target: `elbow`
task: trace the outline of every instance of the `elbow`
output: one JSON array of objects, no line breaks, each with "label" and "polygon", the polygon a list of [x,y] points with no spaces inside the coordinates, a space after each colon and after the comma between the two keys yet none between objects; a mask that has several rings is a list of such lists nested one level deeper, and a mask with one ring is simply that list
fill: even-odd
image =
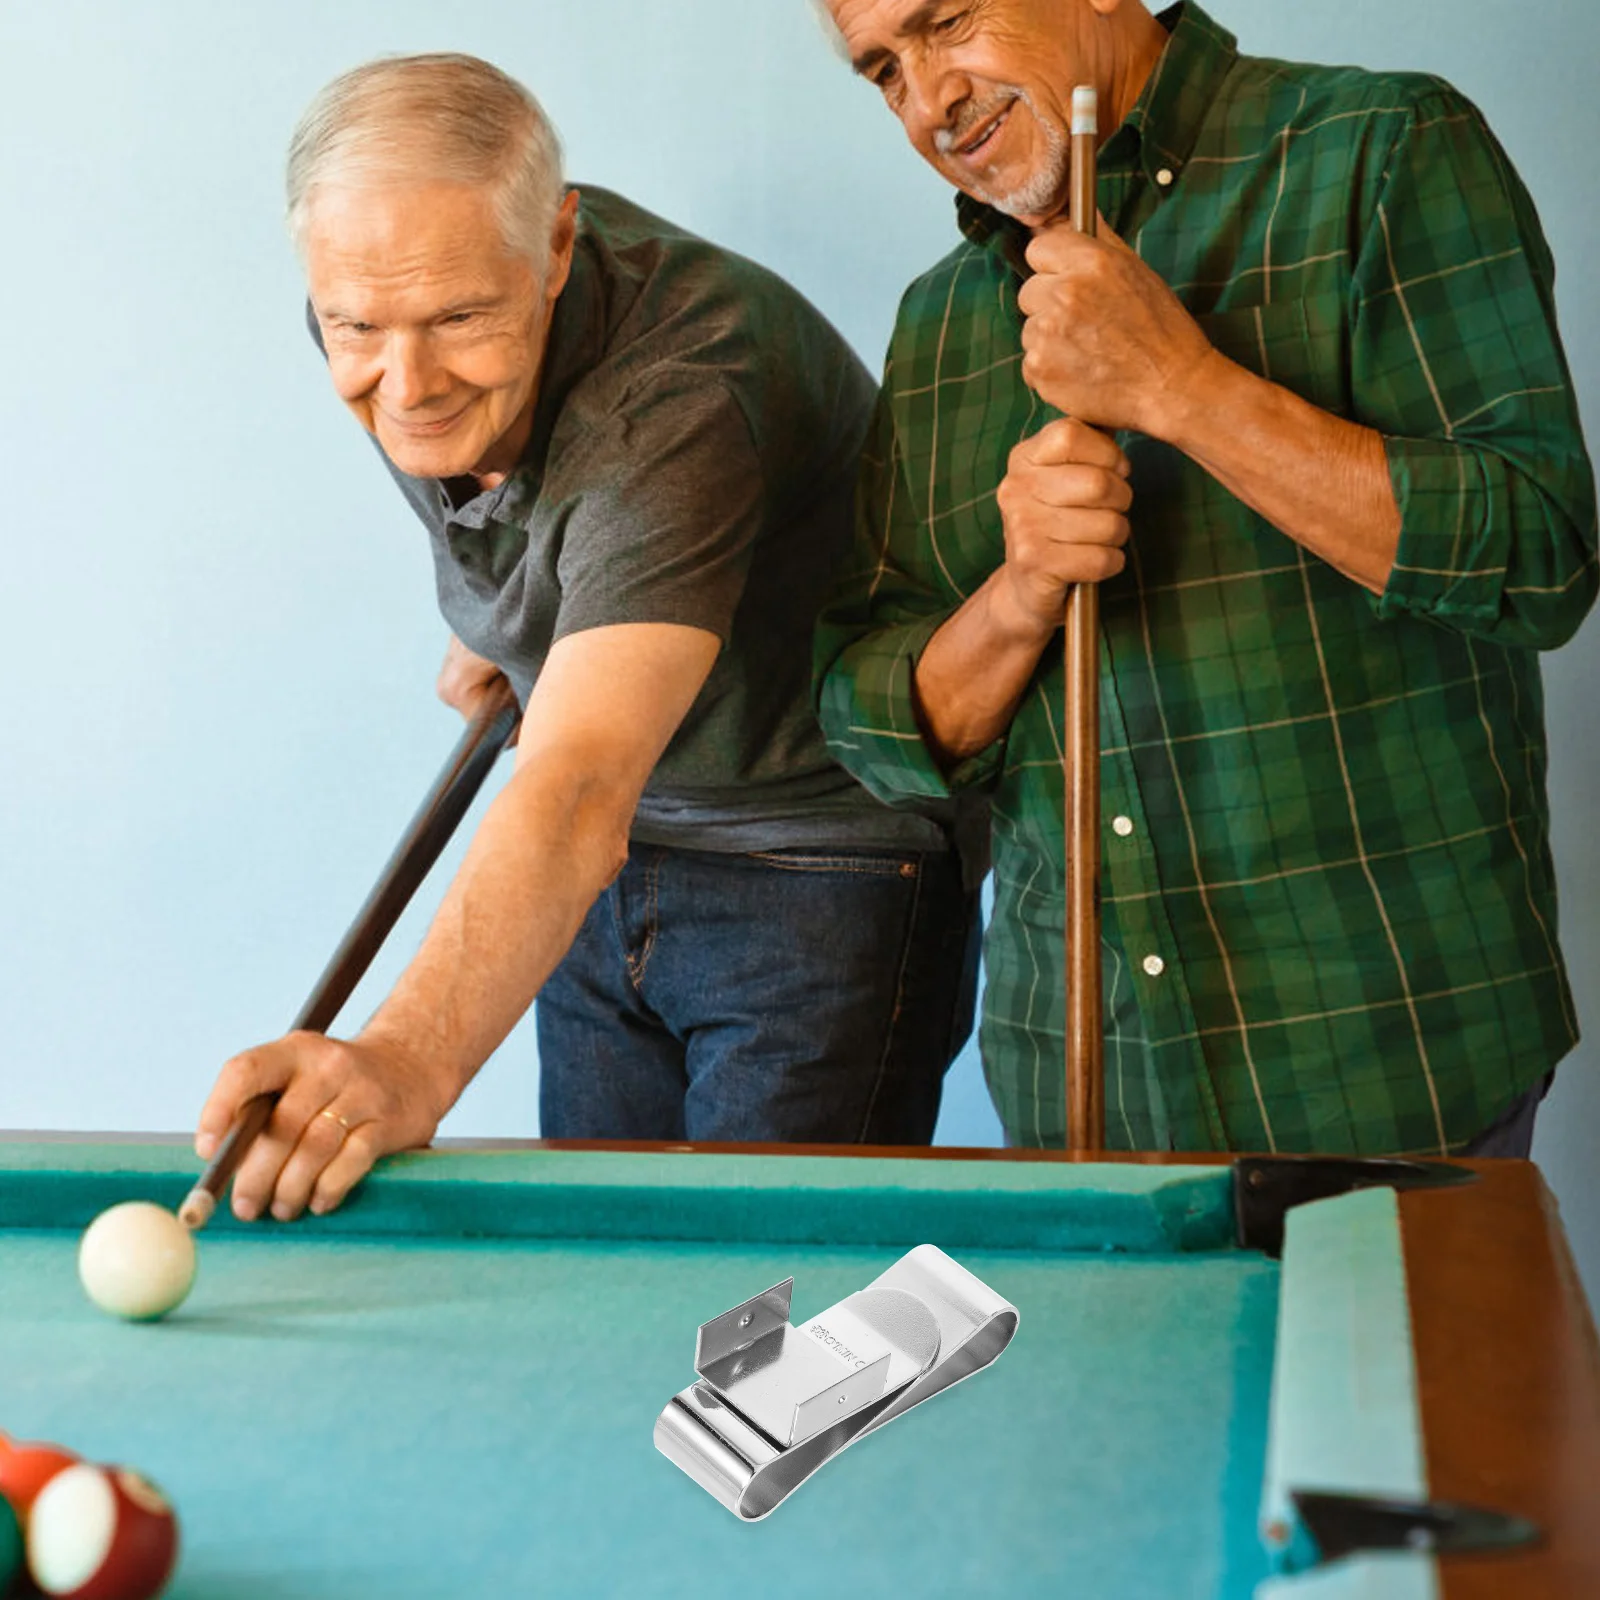
[{"label": "elbow", "polygon": [[1541,502],[1539,519],[1513,520],[1512,559],[1500,593],[1503,633],[1514,636],[1506,640],[1540,652],[1558,649],[1572,640],[1600,594],[1600,566],[1596,553],[1596,526],[1592,493],[1586,506],[1559,504],[1550,498]]},{"label": "elbow", "polygon": [[599,773],[590,774],[578,783],[570,796],[569,841],[575,862],[581,862],[596,894],[614,882],[628,862],[632,822],[639,798],[637,788]]},{"label": "elbow", "polygon": [[1600,591],[1600,569],[1593,555],[1587,555],[1582,565],[1559,591],[1508,588],[1505,597],[1507,614],[1518,642],[1531,649],[1543,652],[1559,649],[1571,641],[1590,612]]},{"label": "elbow", "polygon": [[612,775],[592,770],[560,769],[556,764],[524,761],[494,804],[508,807],[519,820],[515,825],[539,857],[573,883],[597,895],[617,878],[628,861],[630,831],[638,798],[637,788]]},{"label": "elbow", "polygon": [[627,826],[625,825],[613,831],[608,839],[601,841],[600,848],[599,890],[603,890],[614,882],[627,864],[629,853],[629,838]]},{"label": "elbow", "polygon": [[562,853],[596,895],[612,883],[628,862],[630,828],[639,795],[599,774],[588,774],[572,783],[558,803],[563,814],[558,853]]}]

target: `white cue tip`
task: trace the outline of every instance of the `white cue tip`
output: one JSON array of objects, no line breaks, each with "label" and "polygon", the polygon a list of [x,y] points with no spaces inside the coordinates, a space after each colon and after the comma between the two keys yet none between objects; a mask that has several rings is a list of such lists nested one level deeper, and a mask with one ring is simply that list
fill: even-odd
[{"label": "white cue tip", "polygon": [[1079,86],[1073,90],[1071,108],[1071,132],[1073,136],[1086,135],[1098,135],[1098,99],[1096,89],[1088,86]]}]

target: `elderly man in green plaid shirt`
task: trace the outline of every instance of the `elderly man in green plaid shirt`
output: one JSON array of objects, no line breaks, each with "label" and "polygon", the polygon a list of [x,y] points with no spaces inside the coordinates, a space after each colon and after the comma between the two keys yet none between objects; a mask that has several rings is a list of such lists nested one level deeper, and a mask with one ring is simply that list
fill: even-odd
[{"label": "elderly man in green plaid shirt", "polygon": [[[988,1080],[1010,1142],[1058,1145],[1064,1137],[1062,602],[1071,582],[1100,580],[1106,1133],[1113,1147],[1385,1153],[1526,1149],[1539,1090],[1578,1034],[1558,941],[1538,653],[1570,638],[1597,590],[1595,489],[1552,311],[1552,264],[1528,195],[1476,109],[1438,79],[1251,59],[1194,1],[1155,16],[1136,0],[827,0],[854,69],[877,87],[920,153],[957,187],[963,243],[910,287],[902,303],[863,479],[855,567],[819,629],[819,710],[834,752],[879,795],[898,802],[979,790],[992,796],[995,891],[982,1039]],[[1101,114],[1098,240],[1065,227],[1071,91],[1095,86]]]}]

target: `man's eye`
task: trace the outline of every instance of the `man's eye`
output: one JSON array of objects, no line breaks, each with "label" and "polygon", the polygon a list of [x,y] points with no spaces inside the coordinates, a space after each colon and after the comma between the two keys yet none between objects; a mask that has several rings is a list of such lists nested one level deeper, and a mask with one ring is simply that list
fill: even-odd
[{"label": "man's eye", "polygon": [[966,21],[969,14],[966,10],[960,10],[946,15],[934,23],[932,31],[936,36],[946,36],[952,34]]},{"label": "man's eye", "polygon": [[889,63],[879,69],[871,75],[871,81],[881,92],[888,92],[899,78],[899,70],[897,64]]},{"label": "man's eye", "polygon": [[463,311],[449,314],[441,319],[442,324],[447,326],[460,325],[472,320],[473,313]]}]

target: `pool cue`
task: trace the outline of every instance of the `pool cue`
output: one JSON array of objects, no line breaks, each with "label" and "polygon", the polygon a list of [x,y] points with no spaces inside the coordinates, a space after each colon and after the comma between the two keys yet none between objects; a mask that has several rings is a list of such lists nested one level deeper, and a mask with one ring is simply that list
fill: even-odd
[{"label": "pool cue", "polygon": [[[1064,665],[1065,687],[1066,896],[1065,947],[1067,1146],[1073,1152],[1101,1151],[1105,1141],[1103,1006],[1101,970],[1101,913],[1098,888],[1101,816],[1099,763],[1098,590],[1095,583],[1081,581],[1070,588],[1065,605]],[[1073,231],[1093,236],[1097,228],[1098,96],[1093,88],[1077,87],[1072,96],[1069,217]]]},{"label": "pool cue", "polygon": [[[454,832],[518,724],[519,708],[508,680],[497,678],[448,758],[356,916],[290,1027],[290,1031],[327,1031]],[[194,1233],[203,1228],[256,1137],[265,1129],[280,1096],[275,1091],[248,1100],[205,1171],[178,1211],[179,1219]]]}]

